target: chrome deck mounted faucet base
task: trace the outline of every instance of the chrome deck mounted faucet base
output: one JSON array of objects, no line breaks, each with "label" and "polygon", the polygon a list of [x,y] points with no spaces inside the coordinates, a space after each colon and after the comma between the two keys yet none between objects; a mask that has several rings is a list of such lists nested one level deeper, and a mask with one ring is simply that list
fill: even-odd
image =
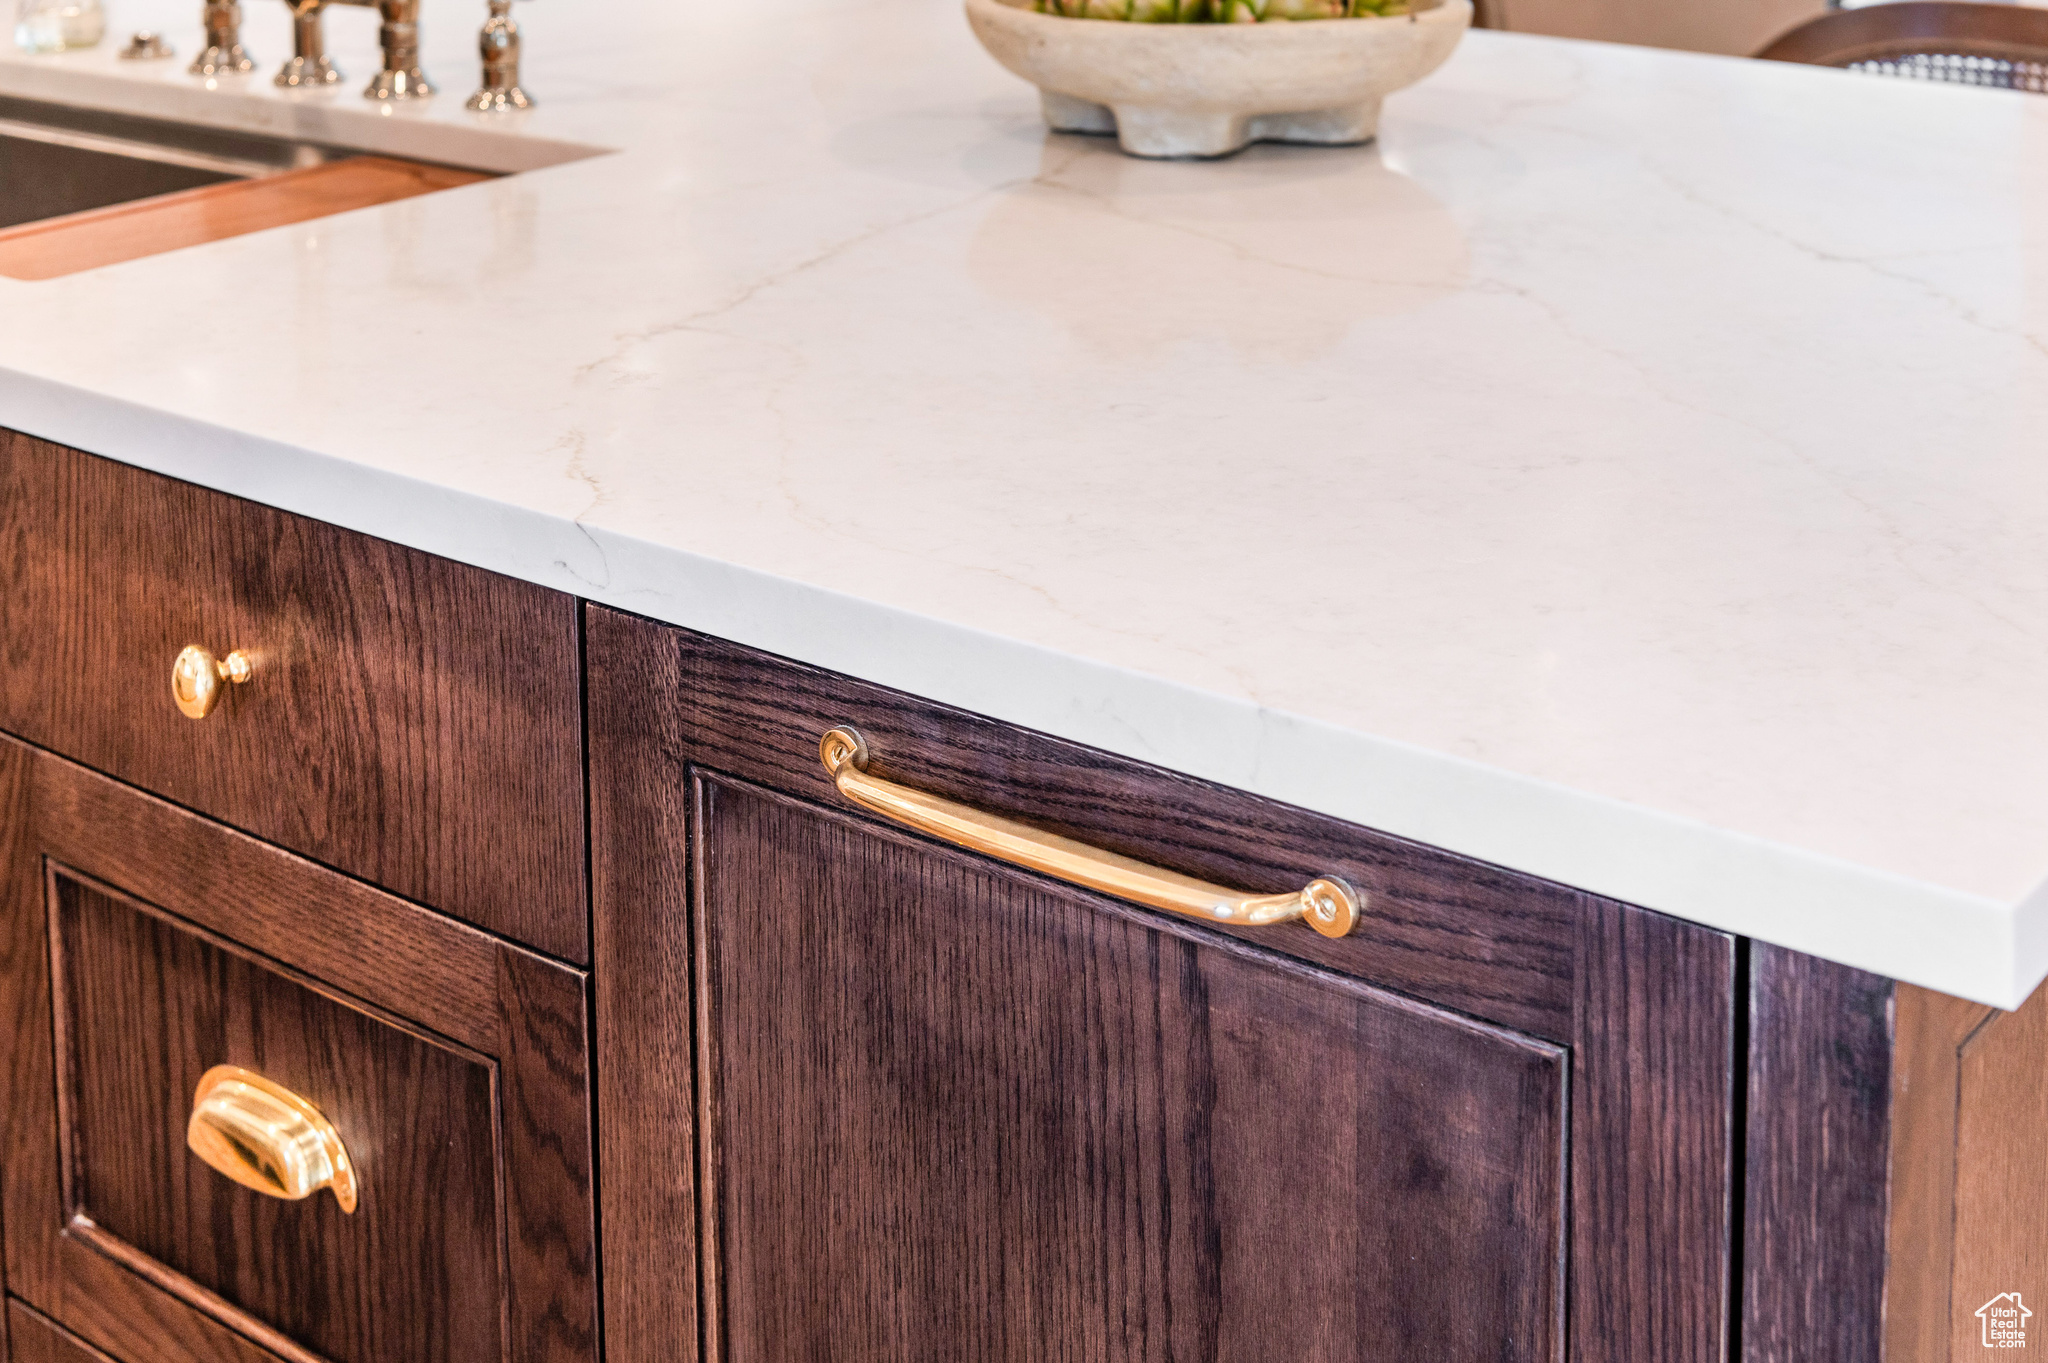
[{"label": "chrome deck mounted faucet base", "polygon": [[206,45],[189,69],[191,74],[203,77],[245,73],[253,69],[254,63],[239,41],[240,7],[236,0],[207,0],[203,14]]},{"label": "chrome deck mounted faucet base", "polygon": [[429,97],[437,91],[421,69],[419,58],[419,0],[334,0],[341,3],[375,3],[381,15],[380,42],[384,56],[384,65],[363,92],[366,98],[382,101]]},{"label": "chrome deck mounted faucet base", "polygon": [[[418,0],[284,0],[293,14],[294,52],[275,76],[275,85],[287,88],[319,88],[334,84],[343,76],[325,52],[321,14],[331,4],[349,4],[378,10],[382,21],[379,32],[384,65],[363,91],[366,98],[382,101],[430,97],[436,90],[419,65]],[[202,77],[249,72],[255,65],[239,42],[240,7],[236,0],[207,0],[204,11],[207,45],[189,70]]]},{"label": "chrome deck mounted faucet base", "polygon": [[[329,5],[344,4],[377,9],[381,19],[379,34],[384,64],[363,91],[364,97],[378,101],[399,101],[432,96],[437,90],[421,68],[419,56],[419,0],[284,0],[293,15],[294,53],[276,74],[274,84],[287,88],[321,88],[340,82],[342,74],[325,51],[322,17]],[[465,105],[473,111],[525,110],[534,103],[519,84],[520,32],[511,15],[511,0],[489,0],[490,15],[479,36],[484,83]],[[241,13],[238,0],[206,0],[204,11],[206,46],[190,70],[201,77],[247,73],[255,64],[238,41]]]},{"label": "chrome deck mounted faucet base", "polygon": [[282,88],[319,87],[339,82],[342,74],[325,54],[320,17],[321,0],[286,0],[293,14],[295,53],[284,65],[275,78],[275,83]]},{"label": "chrome deck mounted faucet base", "polygon": [[273,81],[277,86],[291,88],[324,86],[336,83],[342,79],[342,75],[329,58],[322,56],[310,61],[306,58],[294,56],[285,63]]},{"label": "chrome deck mounted faucet base", "polygon": [[473,111],[496,112],[531,108],[533,101],[519,85],[520,31],[511,17],[511,0],[490,0],[490,16],[480,32],[479,45],[483,69],[483,85],[466,102],[465,107]]}]

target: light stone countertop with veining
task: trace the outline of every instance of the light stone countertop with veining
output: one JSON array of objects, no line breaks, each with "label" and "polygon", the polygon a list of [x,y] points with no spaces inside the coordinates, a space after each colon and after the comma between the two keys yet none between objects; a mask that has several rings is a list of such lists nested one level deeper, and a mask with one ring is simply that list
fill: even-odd
[{"label": "light stone countertop with veining", "polygon": [[[2048,98],[1648,50],[1475,32],[1441,73],[1389,101],[1377,145],[1341,150],[1259,147],[1224,163],[1147,163],[1041,128],[1032,92],[981,54],[953,0],[522,4],[531,115],[465,114],[482,6],[426,0],[427,65],[444,90],[427,108],[380,112],[355,94],[377,63],[370,15],[330,11],[329,39],[350,79],[334,93],[277,93],[267,77],[289,49],[284,5],[245,5],[259,76],[209,91],[183,71],[197,43],[197,1],[112,0],[108,49],[49,58],[0,57],[0,92],[312,136],[521,175],[39,284],[0,280],[0,423],[468,562],[1722,928],[2007,1007],[2048,972]],[[154,21],[180,46],[176,63],[116,63],[114,40]]]}]

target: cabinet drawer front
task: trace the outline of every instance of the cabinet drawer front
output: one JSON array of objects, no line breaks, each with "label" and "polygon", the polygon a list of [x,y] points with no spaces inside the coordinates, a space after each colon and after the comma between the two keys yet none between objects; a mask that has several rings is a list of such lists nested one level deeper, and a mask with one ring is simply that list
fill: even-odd
[{"label": "cabinet drawer front", "polygon": [[[133,1363],[278,1356],[304,1363],[482,1363],[593,1358],[595,1301],[582,975],[52,758],[6,743],[0,757],[31,768],[25,834],[12,850],[5,989],[33,1030],[14,1037],[5,1165],[9,1286],[54,1320]],[[344,1148],[352,1197],[323,1188],[296,1200],[256,1191],[198,1154],[187,1133],[198,1092],[219,1066],[238,1066],[310,1105]],[[284,1165],[256,1126],[228,1127],[254,1164]]]},{"label": "cabinet drawer front", "polygon": [[1317,1361],[1401,1356],[1497,1363],[1557,1359],[1562,1337],[1565,1049],[1482,1026],[1200,932],[1154,925],[1086,896],[736,782],[699,779],[695,846],[706,1021],[702,1044],[714,1228],[713,1335],[733,1363],[797,1357],[907,1360],[1185,1357]]},{"label": "cabinet drawer front", "polygon": [[8,1300],[8,1323],[13,1363],[116,1363],[109,1355],[88,1345],[19,1301]]},{"label": "cabinet drawer front", "polygon": [[[72,1231],[115,1254],[143,1255],[334,1363],[403,1358],[481,1363],[504,1355],[498,1307],[491,1063],[487,1057],[425,1037],[300,982],[59,866],[51,872],[52,943],[57,964],[55,1009],[68,1053],[60,1058],[59,1133],[68,1145],[66,1205]],[[214,1065],[243,1065],[312,1102],[340,1131],[363,1187],[352,1214],[324,1191],[299,1201],[256,1195],[199,1161],[186,1144],[195,1087]],[[375,1300],[375,1311],[350,1310],[347,1302]]]},{"label": "cabinet drawer front", "polygon": [[[1572,1363],[1716,1363],[1727,1356],[1735,944],[1725,935],[729,643],[593,606],[587,611],[596,973],[621,982],[597,995],[609,1359],[627,1363],[706,1357],[740,1363],[801,1353],[838,1329],[840,1363],[927,1357],[1553,1358],[1568,1336]],[[1203,909],[1165,884],[1286,897],[1325,874],[1354,886],[1364,902],[1350,934],[1328,937],[1300,922],[1214,924],[1141,904]],[[843,724],[864,739],[863,781],[828,776],[821,736]],[[676,1150],[694,1141],[700,1177],[675,1178]],[[1134,903],[1071,887],[1068,878],[1134,896]]]},{"label": "cabinet drawer front", "polygon": [[[0,649],[0,727],[376,884],[567,959],[586,960],[577,603],[553,592],[2,430],[0,437]],[[212,715],[189,719],[172,702],[171,667],[187,644],[253,659],[249,681],[227,686]]]}]

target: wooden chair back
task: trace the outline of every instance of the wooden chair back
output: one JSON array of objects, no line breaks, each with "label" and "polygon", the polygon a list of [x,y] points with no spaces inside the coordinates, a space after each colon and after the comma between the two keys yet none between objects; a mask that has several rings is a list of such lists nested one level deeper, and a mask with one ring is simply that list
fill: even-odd
[{"label": "wooden chair back", "polygon": [[1761,59],[1822,65],[1904,77],[2017,89],[2048,95],[2048,9],[1971,0],[1907,0],[1833,12],[1792,28],[1756,54]]}]

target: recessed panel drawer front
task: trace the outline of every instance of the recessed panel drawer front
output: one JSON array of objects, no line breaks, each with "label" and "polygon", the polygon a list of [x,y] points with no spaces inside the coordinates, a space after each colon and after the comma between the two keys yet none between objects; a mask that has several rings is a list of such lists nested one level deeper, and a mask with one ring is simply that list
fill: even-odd
[{"label": "recessed panel drawer front", "polygon": [[118,1363],[111,1356],[88,1345],[19,1301],[9,1300],[7,1304],[12,1363]]},{"label": "recessed panel drawer front", "polygon": [[0,985],[11,1005],[4,1161],[8,1289],[64,1328],[130,1363],[316,1363],[581,1363],[596,1356],[596,1290],[583,974],[52,757],[0,739],[0,795],[25,789],[5,818],[7,893]]},{"label": "recessed panel drawer front", "polygon": [[[496,1214],[492,1061],[320,991],[60,866],[50,874],[54,953],[58,963],[56,1011],[69,1053],[60,1058],[59,1131],[69,1148],[66,1205],[71,1231],[118,1255],[135,1254],[174,1272],[333,1363],[401,1359],[480,1363],[504,1358]],[[308,1099],[337,1126],[362,1186],[352,1213],[325,1191],[298,1201],[256,1195],[196,1158],[186,1140],[193,1095],[206,1072],[229,1062],[243,1066]]]},{"label": "recessed panel drawer front", "polygon": [[1520,1363],[1561,1357],[1566,1053],[1194,929],[1182,931],[1078,893],[741,783],[706,776],[696,784],[698,883],[706,999],[703,1074],[715,1233],[713,1356],[748,1363],[794,1358],[985,1360],[1212,1358],[1318,1363],[1381,1357]]},{"label": "recessed panel drawer front", "polygon": [[[0,708],[0,728],[401,894],[574,962],[586,959],[577,603],[566,596],[3,430],[0,434]],[[173,665],[194,644],[212,656],[214,672],[188,675],[219,692],[210,714],[190,719],[173,700]],[[250,662],[246,682],[221,679],[217,669],[238,651]]]}]

